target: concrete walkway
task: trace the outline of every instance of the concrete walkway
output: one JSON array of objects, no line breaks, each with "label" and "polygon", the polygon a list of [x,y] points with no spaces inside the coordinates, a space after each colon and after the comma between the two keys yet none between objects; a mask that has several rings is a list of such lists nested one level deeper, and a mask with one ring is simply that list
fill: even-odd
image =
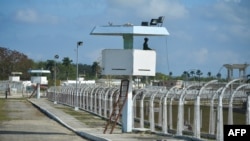
[{"label": "concrete walkway", "polygon": [[51,119],[36,108],[29,102],[23,98],[12,98],[14,97],[6,99],[0,98],[0,106],[1,104],[0,111],[0,141],[87,141],[87,139],[84,139],[76,134],[76,133],[64,127],[57,122]]},{"label": "concrete walkway", "polygon": [[[55,120],[59,122],[79,135],[91,140],[100,141],[167,141],[180,141],[183,139],[178,139],[173,137],[167,136],[163,136],[154,134],[146,133],[121,133],[121,130],[117,129],[116,128],[113,134],[103,134],[103,132],[106,121],[97,116],[95,116],[89,113],[82,111],[83,110],[76,111],[71,107],[66,106],[59,104],[52,104],[54,103],[44,98],[40,98],[42,99],[30,99],[28,100],[32,103],[42,111]],[[75,118],[73,113],[69,114],[69,112],[76,112],[83,115],[82,117]],[[63,111],[68,110],[68,113]]]}]

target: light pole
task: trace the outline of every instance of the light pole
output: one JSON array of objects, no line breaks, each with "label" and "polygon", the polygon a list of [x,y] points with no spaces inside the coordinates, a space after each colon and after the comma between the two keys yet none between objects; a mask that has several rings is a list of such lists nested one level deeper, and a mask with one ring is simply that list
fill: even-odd
[{"label": "light pole", "polygon": [[82,45],[84,43],[82,41],[78,41],[77,44],[77,49],[76,53],[77,51],[76,60],[76,68],[77,66],[76,71],[76,99],[75,106],[75,110],[78,110],[78,47]]},{"label": "light pole", "polygon": [[54,76],[54,80],[55,78],[54,83],[54,88],[55,86],[54,91],[54,104],[57,104],[56,95],[56,69],[57,71],[56,66],[56,59],[57,59],[60,57],[57,55],[54,56],[55,61],[55,65]]}]

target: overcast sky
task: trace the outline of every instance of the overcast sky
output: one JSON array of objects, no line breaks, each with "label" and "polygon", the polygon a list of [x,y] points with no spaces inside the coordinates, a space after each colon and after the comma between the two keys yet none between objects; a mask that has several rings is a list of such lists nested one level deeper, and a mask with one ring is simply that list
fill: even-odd
[{"label": "overcast sky", "polygon": [[[95,61],[101,61],[101,51],[106,48],[112,48],[123,49],[123,43],[122,37],[117,36],[102,36],[90,35],[91,30],[96,26],[108,25],[109,22],[119,25],[130,23],[134,25],[140,25],[142,21],[150,21],[150,19],[165,16],[164,25],[171,35],[164,37],[149,37],[149,46],[157,51],[157,72],[167,73],[172,72],[174,76],[181,75],[184,71],[188,71],[192,69],[199,69],[203,72],[203,76],[207,76],[208,71],[216,75],[223,64],[238,64],[250,63],[250,0],[0,0],[0,46],[4,47],[24,53],[30,58],[36,61],[45,61],[49,59],[53,59],[57,53],[60,57],[58,61],[61,61],[64,57],[68,57],[75,62],[76,58],[76,45],[77,41],[83,41],[83,46],[79,47],[79,63],[86,64],[91,64]],[[134,37],[134,49],[142,49],[143,37]],[[221,69],[224,78],[227,69]],[[238,77],[238,70],[234,70],[234,76]],[[247,74],[250,74],[250,66],[247,70]]]}]

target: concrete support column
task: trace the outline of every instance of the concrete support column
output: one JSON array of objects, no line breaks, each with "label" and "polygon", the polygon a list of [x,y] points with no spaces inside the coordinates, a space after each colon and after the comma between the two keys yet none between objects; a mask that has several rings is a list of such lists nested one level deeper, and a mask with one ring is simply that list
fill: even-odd
[{"label": "concrete support column", "polygon": [[107,108],[107,104],[108,100],[107,101],[108,94],[110,90],[109,90],[105,93],[104,100],[104,117],[107,117],[107,110],[108,112]]},{"label": "concrete support column", "polygon": [[223,141],[223,107],[222,98],[224,98],[220,95],[218,99],[217,115],[217,133],[216,140],[219,141]]},{"label": "concrete support column", "polygon": [[200,97],[199,94],[196,98],[195,104],[194,115],[194,136],[198,138],[200,138],[200,127],[201,129],[200,124],[201,126],[200,117],[201,117],[200,114]]},{"label": "concrete support column", "polygon": [[233,101],[231,97],[230,98],[228,110],[228,123],[229,125],[233,125]]},{"label": "concrete support column", "polygon": [[169,107],[169,128],[172,129],[173,129],[173,125],[172,122],[173,124],[172,119],[172,103],[174,98],[173,96],[170,100]]},{"label": "concrete support column", "polygon": [[155,127],[154,112],[154,98],[151,97],[149,107],[149,113],[150,127],[151,132],[154,132],[155,131]]},{"label": "concrete support column", "polygon": [[88,91],[87,90],[83,92],[82,97],[82,107],[85,111],[86,107],[86,94],[84,94]]},{"label": "concrete support column", "polygon": [[37,83],[37,99],[40,99],[40,83]]},{"label": "concrete support column", "polygon": [[246,112],[246,124],[249,125],[250,125],[250,92],[246,92],[247,96],[247,105],[246,109],[247,107]]},{"label": "concrete support column", "polygon": [[137,108],[136,98],[134,102],[133,100],[133,118],[136,118],[137,116],[137,110],[136,106]]},{"label": "concrete support column", "polygon": [[143,97],[140,101],[140,128],[144,128],[144,103],[143,99],[144,99]]},{"label": "concrete support column", "polygon": [[132,132],[132,122],[133,118],[132,115],[133,107],[132,92],[132,76],[129,76],[129,82],[128,95],[127,100],[123,108],[122,113],[122,132]]},{"label": "concrete support column", "polygon": [[99,95],[98,105],[99,107],[98,109],[98,113],[101,117],[102,115],[102,106],[103,108],[102,101],[103,95],[102,95],[104,91],[105,90],[102,90]]},{"label": "concrete support column", "polygon": [[113,96],[116,92],[115,90],[111,95],[109,99],[109,116],[107,117],[110,117],[112,113],[113,107]]},{"label": "concrete support column", "polygon": [[88,111],[89,109],[89,92],[87,92],[86,95],[86,105],[85,103],[86,107],[85,109]]},{"label": "concrete support column", "polygon": [[209,122],[209,134],[214,134],[214,105],[213,107],[214,103],[213,99],[210,103],[210,112],[209,117],[210,115]]},{"label": "concrete support column", "polygon": [[162,97],[159,102],[159,112],[158,116],[159,114],[158,119],[158,126],[162,126],[162,108],[163,110],[162,103]]},{"label": "concrete support column", "polygon": [[164,134],[167,134],[168,133],[167,126],[168,128],[167,119],[167,97],[164,97],[163,100],[163,109],[162,107],[163,111],[163,115],[162,118],[163,116],[162,123],[162,130]]},{"label": "concrete support column", "polygon": [[93,106],[94,110],[93,108],[94,112],[95,113],[97,114],[97,94],[99,91],[100,90],[96,90],[94,94],[94,108]]},{"label": "concrete support column", "polygon": [[93,90],[90,95],[90,109],[89,109],[92,113],[93,109]]},{"label": "concrete support column", "polygon": [[183,103],[184,105],[182,98],[183,97],[180,97],[178,107],[177,123],[177,130],[176,134],[179,136],[183,135],[182,134],[183,126]]},{"label": "concrete support column", "polygon": [[132,35],[128,34],[124,34],[123,37],[123,45],[124,49],[133,49],[133,35],[131,34]]}]

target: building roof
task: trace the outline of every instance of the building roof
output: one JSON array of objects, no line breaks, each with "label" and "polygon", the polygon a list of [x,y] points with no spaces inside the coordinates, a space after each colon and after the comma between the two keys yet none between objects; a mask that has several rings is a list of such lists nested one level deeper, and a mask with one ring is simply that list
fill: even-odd
[{"label": "building roof", "polygon": [[227,68],[228,69],[246,69],[249,65],[250,67],[250,64],[224,64],[223,66]]},{"label": "building roof", "polygon": [[93,35],[106,35],[119,36],[128,35],[139,36],[165,36],[169,35],[169,34],[168,30],[164,27],[152,26],[135,26],[128,24],[124,24],[126,25],[116,25],[102,26],[98,26],[94,27],[90,34]]},{"label": "building roof", "polygon": [[50,70],[30,70],[27,72],[32,73],[50,73]]}]

